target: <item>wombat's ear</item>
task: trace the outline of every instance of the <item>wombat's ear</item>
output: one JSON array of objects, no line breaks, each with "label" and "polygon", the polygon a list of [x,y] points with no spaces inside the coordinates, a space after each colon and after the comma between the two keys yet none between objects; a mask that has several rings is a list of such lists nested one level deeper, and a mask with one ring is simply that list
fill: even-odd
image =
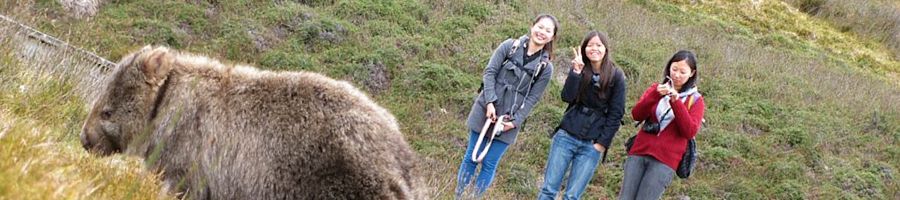
[{"label": "wombat's ear", "polygon": [[142,63],[140,67],[141,72],[145,75],[147,83],[153,85],[161,85],[166,78],[168,73],[172,69],[175,57],[174,52],[170,52],[168,48],[164,47],[160,47],[147,51],[145,51],[149,46],[142,49]]}]

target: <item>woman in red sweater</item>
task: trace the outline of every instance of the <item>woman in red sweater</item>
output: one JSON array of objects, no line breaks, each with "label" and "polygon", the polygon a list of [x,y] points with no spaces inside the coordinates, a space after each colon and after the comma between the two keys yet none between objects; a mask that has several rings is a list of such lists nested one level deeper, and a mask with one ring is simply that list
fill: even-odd
[{"label": "woman in red sweater", "polygon": [[[619,199],[660,199],[665,189],[672,180],[689,140],[695,136],[699,129],[703,118],[705,106],[703,99],[697,89],[698,75],[695,56],[692,52],[683,50],[676,53],[665,66],[663,83],[655,83],[648,87],[632,110],[633,119],[639,121],[644,120],[644,126],[640,129],[628,154],[624,168],[624,179]],[[689,108],[688,102],[692,97],[694,102]]]}]

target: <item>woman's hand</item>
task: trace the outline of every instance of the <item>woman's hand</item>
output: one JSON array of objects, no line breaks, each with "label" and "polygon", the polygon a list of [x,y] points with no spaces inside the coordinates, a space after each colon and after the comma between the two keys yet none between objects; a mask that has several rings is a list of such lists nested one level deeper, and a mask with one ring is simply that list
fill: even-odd
[{"label": "woman's hand", "polygon": [[598,143],[594,143],[593,145],[594,149],[598,151],[599,152],[605,152],[606,148],[602,146],[602,145]]},{"label": "woman's hand", "polygon": [[670,97],[670,102],[674,102],[678,100],[678,92],[673,89],[670,89],[669,95]]},{"label": "woman's hand", "polygon": [[671,91],[673,91],[667,84],[663,84],[661,83],[659,84],[658,84],[656,89],[658,93],[660,96],[664,96],[669,95]]},{"label": "woman's hand", "polygon": [[486,117],[491,119],[492,123],[495,122],[496,122],[497,117],[496,115],[496,111],[493,103],[488,103],[486,107]]},{"label": "woman's hand", "polygon": [[573,47],[573,52],[575,55],[571,62],[572,62],[573,68],[573,72],[577,74],[581,74],[582,71],[585,64],[584,63],[582,59],[582,55],[580,49],[574,48]]},{"label": "woman's hand", "polygon": [[515,128],[515,125],[510,121],[506,122],[502,122],[503,126],[504,126],[503,131],[505,132]]}]

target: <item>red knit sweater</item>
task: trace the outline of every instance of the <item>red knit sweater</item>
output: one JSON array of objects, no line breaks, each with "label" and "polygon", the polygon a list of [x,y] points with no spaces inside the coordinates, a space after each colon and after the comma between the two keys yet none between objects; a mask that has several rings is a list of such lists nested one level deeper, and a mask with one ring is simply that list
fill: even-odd
[{"label": "red knit sweater", "polygon": [[[633,155],[650,156],[665,164],[673,169],[677,169],[678,165],[687,146],[689,139],[694,137],[700,128],[705,109],[705,105],[702,96],[697,98],[689,111],[687,107],[687,99],[684,103],[678,100],[672,99],[672,108],[675,118],[659,135],[646,133],[642,130],[639,131],[628,154]],[[652,84],[643,94],[632,110],[632,116],[634,120],[640,120],[649,119],[654,122],[658,121],[655,116],[657,105],[662,97],[656,90],[658,84]]]}]

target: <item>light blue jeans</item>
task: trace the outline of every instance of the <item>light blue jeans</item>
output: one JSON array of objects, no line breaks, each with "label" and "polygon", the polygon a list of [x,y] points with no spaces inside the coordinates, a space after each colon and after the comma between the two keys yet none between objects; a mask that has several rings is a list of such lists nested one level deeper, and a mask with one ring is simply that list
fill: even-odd
[{"label": "light blue jeans", "polygon": [[570,172],[563,199],[579,199],[593,175],[600,159],[603,153],[594,149],[592,140],[584,140],[573,137],[564,130],[560,129],[553,138],[549,154],[543,184],[538,199],[543,200],[551,200],[555,199],[567,170],[571,171]]},{"label": "light blue jeans", "polygon": [[674,170],[652,157],[644,156],[629,155],[626,160],[624,167],[624,179],[619,198],[621,200],[632,200],[636,199],[641,200],[660,199],[665,189],[671,182],[675,174]]},{"label": "light blue jeans", "polygon": [[[502,156],[505,152],[508,146],[507,143],[495,139],[481,163],[481,169],[476,178],[475,179],[475,186],[474,190],[476,198],[480,198],[490,185],[495,174],[497,165],[498,165]],[[473,177],[476,173],[476,168],[479,164],[471,160],[475,145],[480,134],[476,131],[471,131],[470,134],[469,143],[464,157],[463,158],[457,177],[456,198],[459,199],[467,186],[469,185]],[[483,141],[478,150],[482,150],[487,143],[487,141]]]}]

